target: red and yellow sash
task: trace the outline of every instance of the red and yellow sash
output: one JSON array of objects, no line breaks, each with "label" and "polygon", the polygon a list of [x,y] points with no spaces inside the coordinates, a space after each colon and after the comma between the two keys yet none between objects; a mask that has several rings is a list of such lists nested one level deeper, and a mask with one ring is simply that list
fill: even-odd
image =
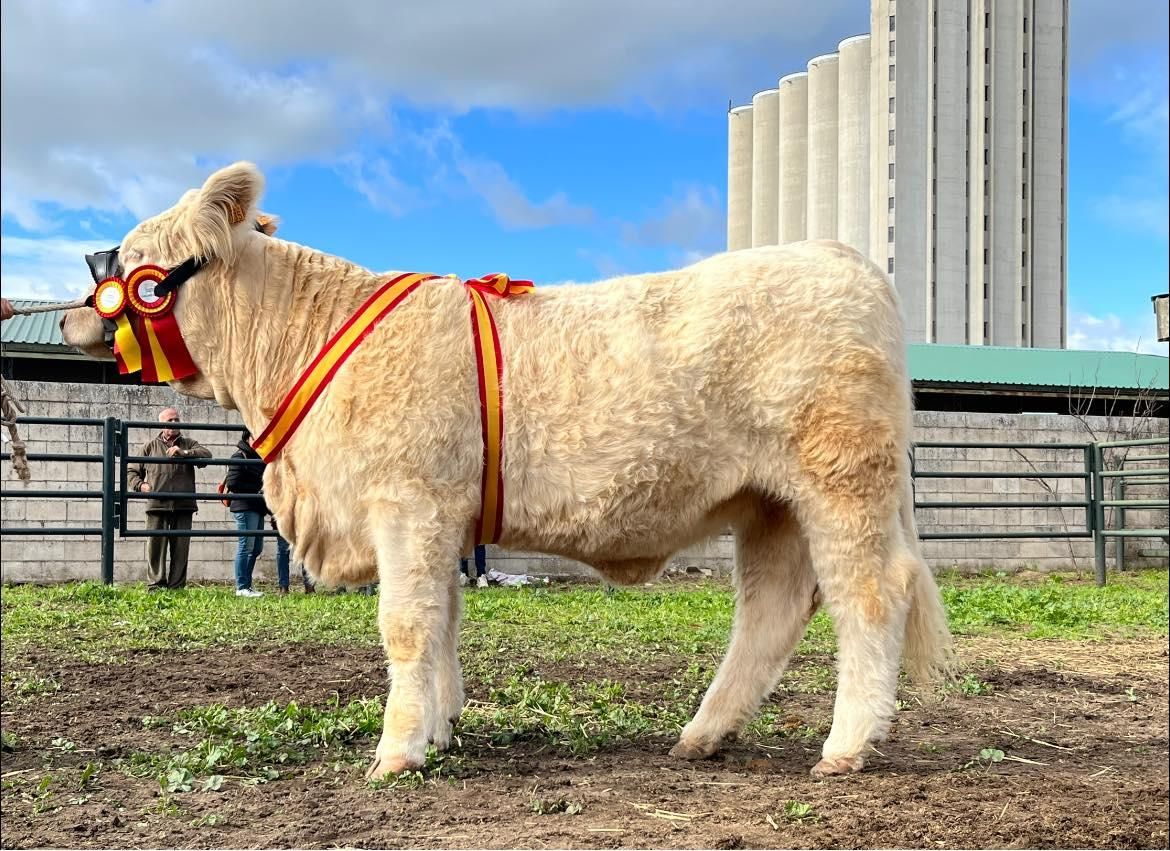
[{"label": "red and yellow sash", "polygon": [[530,281],[513,281],[502,273],[464,281],[471,304],[471,324],[475,346],[481,413],[481,427],[484,452],[481,491],[481,512],[476,531],[476,542],[480,544],[494,543],[498,540],[502,529],[504,488],[502,447],[504,427],[502,383],[503,379],[503,362],[498,334],[490,308],[484,294],[504,298],[532,291],[535,285]]},{"label": "red and yellow sash", "polygon": [[[506,275],[494,274],[464,282],[471,305],[472,334],[475,344],[484,451],[481,490],[481,512],[476,531],[477,544],[495,543],[501,534],[503,511],[503,364],[498,334],[490,308],[484,296],[505,297],[526,293],[533,289],[532,281],[512,281]],[[286,395],[263,432],[252,442],[252,446],[266,463],[272,461],[281,451],[339,368],[377,324],[424,282],[438,279],[430,275],[408,273],[393,278],[376,291],[329,340]]]}]

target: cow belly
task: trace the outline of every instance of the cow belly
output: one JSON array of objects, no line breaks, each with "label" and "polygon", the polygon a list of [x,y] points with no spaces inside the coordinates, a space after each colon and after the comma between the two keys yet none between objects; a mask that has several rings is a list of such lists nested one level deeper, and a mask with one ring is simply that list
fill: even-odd
[{"label": "cow belly", "polygon": [[636,584],[648,581],[658,575],[669,558],[682,549],[722,533],[735,526],[740,517],[768,498],[751,487],[731,488],[731,496],[718,496],[718,482],[713,488],[682,493],[672,500],[651,499],[649,503],[631,499],[591,503],[573,512],[555,517],[546,516],[536,519],[531,527],[508,529],[504,543],[508,548],[551,553],[585,563],[618,584]]}]

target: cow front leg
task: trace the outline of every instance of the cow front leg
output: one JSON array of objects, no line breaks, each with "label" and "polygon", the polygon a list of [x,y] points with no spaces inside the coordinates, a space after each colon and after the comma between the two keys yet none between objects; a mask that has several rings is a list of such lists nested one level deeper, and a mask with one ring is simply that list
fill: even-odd
[{"label": "cow front leg", "polygon": [[378,561],[380,586],[378,612],[379,627],[388,659],[391,683],[385,709],[383,731],[366,778],[373,780],[424,766],[428,744],[435,739],[443,747],[450,739],[449,706],[439,704],[451,700],[450,694],[440,695],[437,683],[450,681],[450,620],[457,617],[449,590],[458,550],[457,544],[448,545],[444,537],[457,541],[457,536],[422,537],[421,528],[434,534],[434,525],[413,517],[389,522],[381,511],[376,521],[370,514]]}]

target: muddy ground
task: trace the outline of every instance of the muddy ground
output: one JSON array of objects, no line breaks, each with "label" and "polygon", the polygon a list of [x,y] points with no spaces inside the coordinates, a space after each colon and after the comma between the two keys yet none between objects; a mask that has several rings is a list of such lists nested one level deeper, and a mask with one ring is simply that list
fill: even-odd
[{"label": "muddy ground", "polygon": [[[708,762],[684,763],[667,756],[672,740],[653,736],[579,757],[538,742],[515,741],[501,748],[489,737],[461,735],[455,749],[466,759],[460,776],[411,788],[370,789],[361,778],[374,738],[360,737],[348,753],[285,769],[280,779],[255,786],[228,782],[220,791],[162,795],[155,777],[132,777],[115,766],[119,756],[188,746],[169,726],[144,727],[141,719],[199,705],[258,706],[269,700],[323,705],[384,694],[383,662],[377,649],[295,645],[264,649],[128,654],[115,664],[82,664],[51,651],[34,651],[13,664],[58,681],[62,688],[50,694],[4,695],[2,847],[570,847],[762,848],[767,847],[1051,847],[1166,848],[1168,839],[1167,644],[1165,639],[1103,643],[1056,641],[1009,642],[959,638],[960,653],[984,687],[924,705],[907,689],[893,732],[860,776],[820,781],[809,776],[821,738],[747,737]],[[623,682],[645,703],[688,661],[680,658],[678,669],[624,670],[593,658],[533,672],[547,680],[589,681],[604,663],[607,678]],[[832,714],[832,690],[810,695],[772,696],[792,723],[824,728]],[[97,759],[105,766],[96,780],[82,783],[83,768]],[[468,697],[484,699],[482,683],[469,681]],[[1002,751],[1002,759],[978,757],[983,748]]]}]

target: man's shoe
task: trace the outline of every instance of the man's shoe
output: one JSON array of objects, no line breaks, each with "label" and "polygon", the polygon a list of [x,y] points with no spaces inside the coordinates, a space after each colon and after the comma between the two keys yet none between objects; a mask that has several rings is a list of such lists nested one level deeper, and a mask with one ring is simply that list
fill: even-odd
[{"label": "man's shoe", "polygon": [[477,588],[489,588],[489,582],[486,575],[481,575],[477,577],[476,584]]},{"label": "man's shoe", "polygon": [[284,596],[289,594],[289,587],[281,587],[278,591],[279,596]]},{"label": "man's shoe", "polygon": [[464,587],[468,585],[469,581],[467,574],[460,572],[458,575],[458,582],[459,586]]},{"label": "man's shoe", "polygon": [[255,598],[262,597],[263,593],[250,588],[246,589],[237,589],[235,593],[237,597],[244,597]]}]

